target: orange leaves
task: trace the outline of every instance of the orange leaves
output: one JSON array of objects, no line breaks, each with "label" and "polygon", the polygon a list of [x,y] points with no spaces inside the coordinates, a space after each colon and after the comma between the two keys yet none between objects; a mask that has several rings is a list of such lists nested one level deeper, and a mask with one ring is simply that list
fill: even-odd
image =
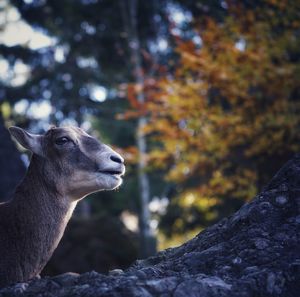
[{"label": "orange leaves", "polygon": [[[293,153],[300,150],[300,82],[299,45],[298,30],[300,25],[295,8],[299,4],[289,3],[293,8],[285,7],[281,1],[266,0],[264,5],[250,10],[240,1],[227,1],[229,15],[221,24],[209,17],[196,29],[202,40],[201,48],[197,48],[192,41],[181,40],[177,35],[177,46],[176,51],[179,57],[175,71],[167,74],[159,73],[160,77],[156,79],[150,78],[146,79],[143,89],[146,99],[143,105],[139,104],[137,97],[141,86],[128,86],[128,98],[133,109],[127,113],[128,117],[143,115],[147,115],[148,122],[143,131],[150,141],[148,163],[153,168],[165,171],[166,180],[176,183],[181,190],[172,202],[186,209],[197,209],[206,220],[213,220],[218,215],[214,208],[225,205],[224,200],[247,200],[255,195],[262,177],[267,181],[274,173],[274,164],[283,161]],[[175,224],[184,224],[181,220]]]},{"label": "orange leaves", "polygon": [[[121,85],[122,91],[126,90],[127,98],[130,104],[130,109],[124,113],[117,116],[118,119],[125,120],[136,118],[147,115],[148,111],[148,106],[153,100],[152,96],[155,96],[159,87],[156,83],[158,82],[151,77],[146,77],[143,82],[143,84],[135,83],[123,84]],[[143,93],[144,100],[142,100],[146,102],[141,103],[139,99],[138,99],[141,93]]]},{"label": "orange leaves", "polygon": [[127,99],[128,99],[130,103],[132,108],[136,109],[140,109],[141,105],[139,101],[138,103],[137,97],[137,93],[141,92],[143,88],[143,86],[139,84],[129,84],[127,88]]},{"label": "orange leaves", "polygon": [[[287,50],[294,45],[295,34],[289,29],[277,36],[271,20],[260,18],[267,12],[247,9],[241,4],[230,2],[229,11],[233,14],[220,24],[208,18],[199,30],[204,45],[198,50],[191,41],[184,41],[177,39],[177,52],[180,56],[180,62],[173,78],[157,81],[159,87],[147,107],[150,117],[149,125],[146,130],[155,136],[155,140],[161,141],[163,153],[154,153],[153,158],[167,160],[173,164],[167,175],[170,180],[183,183],[191,179],[199,178],[199,182],[204,181],[198,189],[200,195],[222,197],[230,195],[247,200],[256,190],[257,175],[248,159],[262,155],[294,150],[298,138],[293,131],[300,123],[300,119],[293,116],[294,103],[289,99],[293,90],[299,88],[299,81],[294,80],[296,68],[287,58]],[[275,1],[274,6],[284,9]],[[226,172],[232,166],[233,173]]]}]

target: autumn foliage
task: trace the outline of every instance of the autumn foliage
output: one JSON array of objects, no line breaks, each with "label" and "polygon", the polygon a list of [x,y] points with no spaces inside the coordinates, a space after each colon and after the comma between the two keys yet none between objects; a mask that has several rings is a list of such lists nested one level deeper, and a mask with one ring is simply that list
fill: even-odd
[{"label": "autumn foliage", "polygon": [[[189,40],[175,36],[177,47],[178,61],[176,69],[173,74],[158,79],[153,83],[144,85],[148,100],[145,106],[133,106],[149,116],[146,132],[152,144],[149,153],[149,168],[164,171],[167,180],[176,185],[176,193],[169,206],[169,212],[162,218],[161,225],[168,232],[183,232],[203,226],[229,213],[255,195],[287,158],[300,149],[300,41],[299,37],[300,23],[299,13],[300,9],[299,1],[269,1],[265,0],[255,7],[246,7],[239,1],[227,1],[228,15],[222,23],[210,18],[195,19],[195,29],[202,42],[200,46]],[[131,92],[130,97],[135,98]]]}]

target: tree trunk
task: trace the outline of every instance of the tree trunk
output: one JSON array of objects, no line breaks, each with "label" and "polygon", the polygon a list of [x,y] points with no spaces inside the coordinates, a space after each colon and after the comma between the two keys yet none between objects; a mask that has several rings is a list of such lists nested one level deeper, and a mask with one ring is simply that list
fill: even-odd
[{"label": "tree trunk", "polygon": [[[152,255],[156,252],[156,245],[154,236],[149,224],[150,220],[149,204],[150,196],[149,178],[146,172],[146,159],[147,147],[145,135],[143,131],[147,121],[146,116],[140,116],[138,119],[137,126],[136,141],[139,154],[138,161],[138,176],[140,199],[140,213],[139,217],[140,239],[140,257],[143,258]],[[129,1],[120,0],[121,13],[122,13],[124,25],[127,32],[128,44],[130,55],[130,60],[132,68],[132,73],[135,84],[139,86],[140,89],[137,95],[138,102],[142,105],[145,103],[145,94],[143,90],[144,84],[144,74],[142,69],[141,52],[141,48],[137,30],[137,0],[127,0]]]}]

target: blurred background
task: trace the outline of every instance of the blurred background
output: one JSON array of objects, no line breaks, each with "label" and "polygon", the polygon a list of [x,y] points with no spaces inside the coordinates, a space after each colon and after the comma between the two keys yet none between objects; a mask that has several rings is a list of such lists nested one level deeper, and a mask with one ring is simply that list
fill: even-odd
[{"label": "blurred background", "polygon": [[13,143],[6,129],[9,125],[17,125],[36,133],[43,133],[52,125],[77,125],[111,145],[126,158],[127,172],[122,186],[118,191],[97,193],[79,203],[63,239],[43,273],[51,275],[69,271],[82,272],[93,270],[104,272],[116,268],[126,268],[136,259],[152,255],[158,250],[178,245],[193,237],[204,228],[231,214],[256,195],[277,171],[300,147],[300,0],[274,0],[236,1],[203,0],[0,0],[0,201],[7,200],[24,174],[29,161],[28,154]]}]

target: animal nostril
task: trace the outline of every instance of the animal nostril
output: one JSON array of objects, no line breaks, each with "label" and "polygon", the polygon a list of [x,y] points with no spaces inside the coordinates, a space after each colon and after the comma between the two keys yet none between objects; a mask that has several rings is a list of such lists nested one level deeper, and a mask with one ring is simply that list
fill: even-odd
[{"label": "animal nostril", "polygon": [[118,163],[123,163],[123,159],[122,158],[118,156],[113,155],[109,157],[111,158],[110,159],[115,162]]}]

